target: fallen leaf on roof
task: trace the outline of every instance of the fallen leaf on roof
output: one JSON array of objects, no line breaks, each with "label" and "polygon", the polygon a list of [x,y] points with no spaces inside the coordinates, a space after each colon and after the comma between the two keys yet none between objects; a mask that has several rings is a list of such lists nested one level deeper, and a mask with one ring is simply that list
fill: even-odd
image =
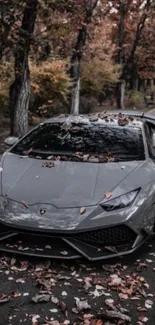
[{"label": "fallen leaf on roof", "polygon": [[111,192],[107,192],[106,191],[105,196],[107,199],[111,198],[112,194]]},{"label": "fallen leaf on roof", "polygon": [[80,210],[80,214],[84,214],[86,210],[86,207],[81,207]]}]

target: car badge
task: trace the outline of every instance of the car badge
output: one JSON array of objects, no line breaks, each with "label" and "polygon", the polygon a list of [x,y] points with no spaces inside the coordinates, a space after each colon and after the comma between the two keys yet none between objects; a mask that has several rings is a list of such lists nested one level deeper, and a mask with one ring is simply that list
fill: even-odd
[{"label": "car badge", "polygon": [[40,209],[40,214],[42,215],[46,213],[46,209]]}]

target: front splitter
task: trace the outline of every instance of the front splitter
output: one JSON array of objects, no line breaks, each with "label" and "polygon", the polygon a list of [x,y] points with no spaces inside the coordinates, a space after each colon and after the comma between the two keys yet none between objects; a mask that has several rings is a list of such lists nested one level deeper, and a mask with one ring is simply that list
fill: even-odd
[{"label": "front splitter", "polygon": [[133,248],[133,242],[125,245],[120,245],[116,247],[97,247],[93,245],[72,238],[62,237],[46,236],[42,236],[35,234],[25,234],[14,232],[9,232],[4,234],[0,233],[0,251],[6,252],[23,255],[38,257],[56,259],[63,259],[68,260],[81,258],[83,257],[91,261],[101,260],[129,254],[136,250],[140,246],[143,244],[144,240],[141,241],[137,246]]}]

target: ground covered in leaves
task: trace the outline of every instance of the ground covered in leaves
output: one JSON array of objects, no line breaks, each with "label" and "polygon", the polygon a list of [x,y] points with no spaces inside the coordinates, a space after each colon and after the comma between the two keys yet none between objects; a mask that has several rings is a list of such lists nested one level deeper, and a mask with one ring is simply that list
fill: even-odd
[{"label": "ground covered in leaves", "polygon": [[147,243],[137,252],[129,256],[115,260],[90,263],[85,260],[74,261],[70,262],[39,260],[16,256],[8,256],[1,255],[0,262],[0,325],[15,325],[19,324],[32,325],[79,325],[113,325],[117,324],[142,325],[147,324],[154,325],[155,313],[154,305],[155,299],[155,244],[154,239]]}]

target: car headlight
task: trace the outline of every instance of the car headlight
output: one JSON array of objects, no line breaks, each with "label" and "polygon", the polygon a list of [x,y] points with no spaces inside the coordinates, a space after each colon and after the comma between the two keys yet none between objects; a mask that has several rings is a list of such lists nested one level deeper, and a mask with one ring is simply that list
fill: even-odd
[{"label": "car headlight", "polygon": [[137,189],[137,190],[132,191],[116,198],[109,200],[109,201],[102,204],[101,203],[102,208],[106,211],[112,211],[117,209],[121,209],[130,206],[133,202],[138,194],[140,190],[141,189]]}]

